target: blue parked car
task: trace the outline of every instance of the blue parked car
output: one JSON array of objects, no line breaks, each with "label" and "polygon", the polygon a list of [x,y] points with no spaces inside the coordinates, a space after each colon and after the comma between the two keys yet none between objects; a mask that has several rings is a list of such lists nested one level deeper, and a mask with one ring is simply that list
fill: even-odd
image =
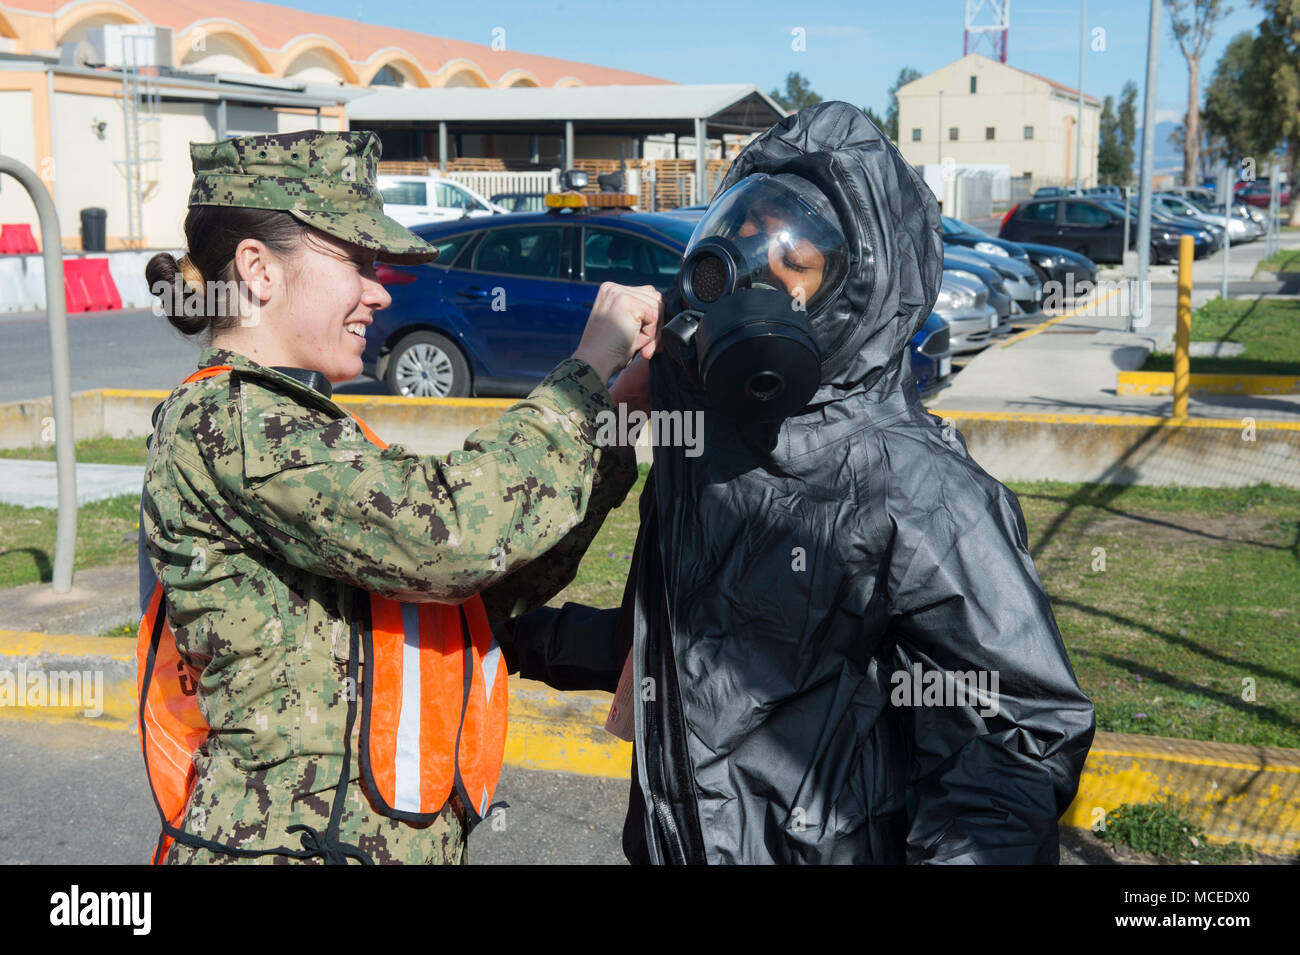
[{"label": "blue parked car", "polygon": [[363,356],[366,373],[385,381],[391,394],[413,396],[524,395],[576,348],[601,282],[668,288],[675,278],[694,223],[649,213],[602,211],[527,213],[422,226],[411,230],[439,248],[439,259],[424,265],[380,267],[380,277],[393,299],[390,307],[375,313]]},{"label": "blue parked car", "polygon": [[[366,375],[383,380],[393,395],[438,397],[526,395],[577,346],[601,282],[670,288],[699,215],[672,215],[615,209],[576,209],[480,218],[419,226],[411,230],[440,249],[433,263],[405,266],[381,264],[378,276],[392,297],[391,306],[375,313],[362,356]],[[923,365],[927,388],[940,383],[938,344],[947,352],[947,337],[928,324],[912,340],[913,368]]]}]

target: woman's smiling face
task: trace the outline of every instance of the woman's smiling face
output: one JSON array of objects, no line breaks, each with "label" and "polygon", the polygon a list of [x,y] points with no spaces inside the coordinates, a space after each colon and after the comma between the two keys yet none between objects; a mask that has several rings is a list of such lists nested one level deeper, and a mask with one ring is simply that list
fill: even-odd
[{"label": "woman's smiling face", "polygon": [[373,313],[388,306],[392,299],[376,276],[376,253],[314,230],[306,235],[296,255],[285,265],[286,295],[275,319],[277,338],[294,359],[290,365],[319,371],[335,384],[361,375],[365,337],[373,321]]}]

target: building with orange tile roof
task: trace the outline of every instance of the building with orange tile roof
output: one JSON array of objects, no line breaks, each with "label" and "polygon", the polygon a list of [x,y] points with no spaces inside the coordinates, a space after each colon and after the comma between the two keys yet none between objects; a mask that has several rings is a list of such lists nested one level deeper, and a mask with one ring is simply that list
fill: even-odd
[{"label": "building with orange tile roof", "polygon": [[[179,246],[190,180],[188,143],[256,133],[349,128],[347,102],[374,89],[575,89],[590,86],[642,87],[667,83],[659,77],[512,50],[503,30],[474,43],[245,0],[224,0],[219,6],[197,0],[87,0],[0,0],[0,150],[36,170],[55,198],[65,248],[79,248],[78,212],[91,206],[108,210],[108,247]],[[12,180],[0,188],[0,222],[37,223],[30,198]],[[456,134],[457,155],[496,155],[492,134]],[[583,155],[619,155],[620,149],[611,137],[583,137]],[[560,155],[559,138],[543,139],[541,160]]]}]

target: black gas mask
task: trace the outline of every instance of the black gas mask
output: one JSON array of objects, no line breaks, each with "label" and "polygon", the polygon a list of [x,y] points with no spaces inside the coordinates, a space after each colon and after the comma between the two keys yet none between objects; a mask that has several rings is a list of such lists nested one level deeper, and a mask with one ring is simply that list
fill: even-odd
[{"label": "black gas mask", "polygon": [[734,185],[712,203],[692,234],[676,284],[665,297],[666,313],[674,317],[664,327],[661,343],[667,355],[681,364],[712,406],[740,423],[779,421],[795,413],[810,401],[820,382],[821,356],[812,332],[812,322],[837,296],[847,276],[847,241],[833,209],[821,191],[799,176],[752,174]]}]

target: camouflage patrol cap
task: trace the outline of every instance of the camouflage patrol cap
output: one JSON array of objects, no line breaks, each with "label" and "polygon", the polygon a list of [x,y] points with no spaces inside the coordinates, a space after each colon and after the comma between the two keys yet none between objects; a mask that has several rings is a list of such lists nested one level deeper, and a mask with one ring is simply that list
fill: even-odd
[{"label": "camouflage patrol cap", "polygon": [[438,250],[383,213],[383,201],[377,185],[377,164],[382,150],[377,135],[368,131],[329,132],[303,131],[233,138],[214,142],[189,144],[194,177],[188,205],[207,205],[287,211],[303,222],[337,238],[377,252],[379,260],[408,264],[431,261]]}]

